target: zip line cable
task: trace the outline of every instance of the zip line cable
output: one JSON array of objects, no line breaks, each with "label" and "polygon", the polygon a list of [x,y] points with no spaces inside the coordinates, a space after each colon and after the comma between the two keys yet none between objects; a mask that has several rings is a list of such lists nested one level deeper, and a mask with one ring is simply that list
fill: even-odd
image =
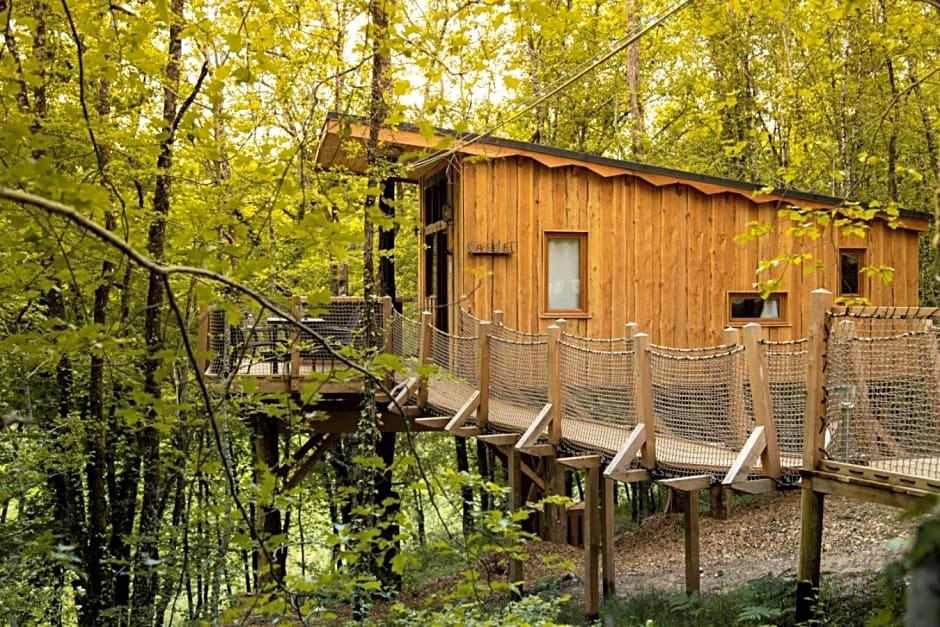
[{"label": "zip line cable", "polygon": [[542,94],[533,94],[531,103],[523,103],[523,108],[481,133],[459,138],[453,147],[436,153],[407,165],[411,168],[419,169],[433,164],[440,160],[454,155],[461,150],[490,136],[496,131],[530,111],[540,104],[574,83],[640,39],[673,15],[691,3],[693,0],[680,0],[638,31],[630,33],[610,47],[607,52],[601,53],[588,60],[570,76],[548,86]]}]

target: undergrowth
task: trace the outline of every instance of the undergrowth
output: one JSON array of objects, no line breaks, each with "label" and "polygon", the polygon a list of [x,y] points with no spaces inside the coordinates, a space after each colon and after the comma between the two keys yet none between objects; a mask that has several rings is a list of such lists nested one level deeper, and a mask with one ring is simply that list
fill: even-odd
[{"label": "undergrowth", "polygon": [[[704,596],[670,595],[654,589],[636,591],[626,599],[616,599],[604,604],[601,624],[628,627],[725,627],[731,625],[746,627],[773,625],[779,627],[795,627],[795,581],[791,578],[768,576],[753,580],[734,590],[719,594],[711,593]],[[890,566],[886,571],[859,582],[844,580],[825,583],[821,590],[816,616],[809,624],[813,626],[853,627],[884,627],[903,624],[904,584],[899,569]]]}]

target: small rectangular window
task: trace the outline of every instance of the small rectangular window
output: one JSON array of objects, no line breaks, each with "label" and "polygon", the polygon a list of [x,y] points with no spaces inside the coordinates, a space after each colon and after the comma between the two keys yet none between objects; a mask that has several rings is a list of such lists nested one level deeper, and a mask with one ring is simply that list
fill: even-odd
[{"label": "small rectangular window", "polygon": [[545,312],[562,314],[583,313],[587,312],[586,283],[587,238],[584,232],[546,232],[545,237],[545,256],[547,289],[545,299]]},{"label": "small rectangular window", "polygon": [[732,323],[741,323],[756,322],[771,325],[786,324],[786,293],[773,293],[763,300],[757,292],[734,292],[729,294],[729,318]]},{"label": "small rectangular window", "polygon": [[864,264],[864,250],[859,250],[841,249],[839,252],[840,261],[839,265],[840,281],[839,295],[846,296],[860,296],[862,293],[862,285],[860,269]]}]

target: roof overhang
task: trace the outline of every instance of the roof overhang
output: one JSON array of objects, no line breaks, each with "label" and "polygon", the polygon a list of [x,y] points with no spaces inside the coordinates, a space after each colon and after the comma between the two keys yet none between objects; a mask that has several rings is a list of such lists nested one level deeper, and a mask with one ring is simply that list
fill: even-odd
[{"label": "roof overhang", "polygon": [[[769,203],[810,208],[830,208],[844,205],[846,201],[838,198],[785,189],[775,189],[769,192],[760,185],[609,158],[519,141],[431,128],[424,132],[410,124],[401,124],[393,127],[383,126],[379,131],[379,153],[384,157],[402,164],[405,170],[404,179],[416,181],[442,168],[454,157],[475,157],[489,159],[527,157],[548,168],[572,166],[586,169],[602,177],[634,176],[658,187],[677,184],[689,186],[706,195],[731,193],[743,196],[756,203]],[[369,136],[369,126],[362,118],[342,116],[330,112],[321,131],[315,164],[323,168],[341,168],[356,174],[364,174],[367,170],[366,146]],[[927,230],[931,218],[929,214],[902,209],[903,227],[919,231]]]}]

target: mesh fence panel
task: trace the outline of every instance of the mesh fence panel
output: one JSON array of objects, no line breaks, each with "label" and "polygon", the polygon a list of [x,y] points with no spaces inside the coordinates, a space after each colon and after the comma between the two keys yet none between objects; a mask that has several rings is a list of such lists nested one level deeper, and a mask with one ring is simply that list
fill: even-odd
[{"label": "mesh fence panel", "polygon": [[490,353],[489,422],[499,428],[521,430],[527,429],[538,413],[548,402],[548,368],[547,341],[520,342],[495,336],[489,340]]},{"label": "mesh fence panel", "polygon": [[[826,357],[827,379],[827,415],[828,432],[827,453],[834,460],[869,466],[903,474],[934,479],[940,478],[940,356],[935,318],[931,321],[913,318],[868,318],[835,316],[831,318]],[[887,333],[899,330],[903,331],[892,336]]]},{"label": "mesh fence panel", "polygon": [[746,365],[742,346],[735,345],[704,349],[682,350],[652,345],[650,350],[653,403],[656,420],[657,462],[677,474],[697,474],[703,472],[723,473],[728,469],[751,429],[753,420],[745,408]]},{"label": "mesh fence panel", "polygon": [[547,333],[530,333],[524,332],[508,327],[500,323],[491,325],[490,336],[500,338],[505,340],[518,342],[522,343],[547,341]]},{"label": "mesh fence panel", "polygon": [[803,423],[805,410],[806,390],[807,339],[785,342],[762,341],[768,369],[768,374],[774,418],[777,430],[778,444],[781,453],[799,456],[803,450]]},{"label": "mesh fence panel", "polygon": [[629,349],[632,345],[632,341],[622,338],[597,338],[585,337],[566,333],[562,333],[561,337],[562,341],[570,346],[582,348],[588,350],[611,352],[621,352]]},{"label": "mesh fence panel", "polygon": [[[634,352],[624,350],[624,340],[611,340],[583,342],[584,338],[565,337],[559,344],[559,352],[563,403],[562,412],[563,437],[582,450],[616,452],[629,434],[630,429],[636,424],[636,402],[633,381]],[[616,346],[621,350],[611,351],[594,349],[589,346]]]},{"label": "mesh fence panel", "polygon": [[478,325],[481,320],[477,318],[471,313],[464,310],[460,310],[459,315],[459,334],[466,337],[478,335]]},{"label": "mesh fence panel", "polygon": [[392,344],[394,354],[406,359],[414,359],[418,358],[420,339],[420,321],[418,320],[409,318],[393,310],[391,322]]},{"label": "mesh fence panel", "polygon": [[431,331],[431,349],[430,360],[439,370],[432,378],[429,384],[429,403],[443,410],[455,411],[470,397],[478,385],[476,370],[477,366],[478,341],[476,337],[450,335],[433,327]]},{"label": "mesh fence panel", "polygon": [[[276,375],[288,373],[296,329],[293,321],[266,309],[255,311],[236,305],[229,305],[209,311],[209,348],[213,354],[207,373],[211,376],[223,376],[234,373],[241,375]],[[376,333],[376,343],[381,343],[385,326],[383,301],[373,301],[367,304],[362,298],[338,298],[321,307],[302,311],[300,321],[306,329],[301,329],[297,346],[301,360],[301,375],[313,369],[329,370],[342,364],[334,357],[331,351],[339,351],[351,347],[359,351],[367,348],[364,327],[371,315]],[[315,337],[314,333],[325,341],[326,345]]]}]

